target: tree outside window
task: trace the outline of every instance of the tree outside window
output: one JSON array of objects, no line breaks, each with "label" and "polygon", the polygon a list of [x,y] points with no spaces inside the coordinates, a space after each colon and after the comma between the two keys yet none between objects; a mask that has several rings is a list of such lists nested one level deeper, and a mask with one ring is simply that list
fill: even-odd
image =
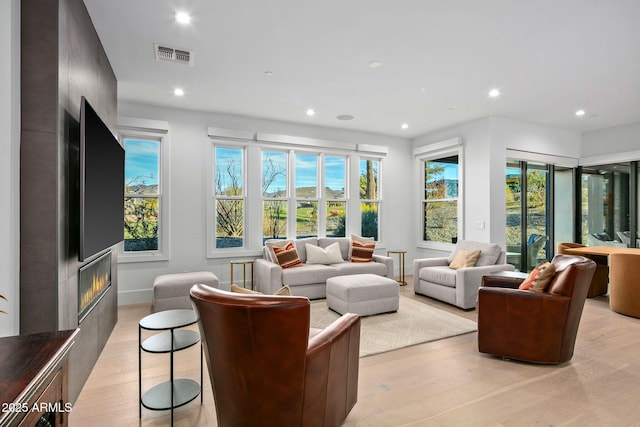
[{"label": "tree outside window", "polygon": [[361,235],[367,237],[373,237],[377,242],[379,234],[379,208],[380,204],[379,191],[379,169],[380,161],[375,159],[360,159],[360,189],[361,211]]},{"label": "tree outside window", "polygon": [[216,248],[235,248],[244,246],[244,211],[245,199],[244,176],[244,148],[228,147],[215,147],[215,176]]},{"label": "tree outside window", "polygon": [[270,239],[287,238],[287,221],[288,217],[287,210],[287,153],[283,152],[276,152],[264,151],[262,154],[262,186],[263,208],[263,240]]}]

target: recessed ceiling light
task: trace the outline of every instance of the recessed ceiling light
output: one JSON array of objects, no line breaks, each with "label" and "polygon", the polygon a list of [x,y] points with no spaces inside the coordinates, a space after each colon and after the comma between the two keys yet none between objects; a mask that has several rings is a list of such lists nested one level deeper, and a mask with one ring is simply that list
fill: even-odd
[{"label": "recessed ceiling light", "polygon": [[496,98],[500,96],[500,90],[496,89],[492,89],[488,92],[488,96],[492,98]]},{"label": "recessed ceiling light", "polygon": [[315,110],[314,110],[310,108],[308,110],[307,108],[306,114],[307,116],[311,116],[315,115]]},{"label": "recessed ceiling light", "polygon": [[575,115],[580,117],[585,115],[586,114],[584,110],[577,110],[575,113]]},{"label": "recessed ceiling light", "polygon": [[269,77],[273,76],[274,73],[271,71],[265,71],[264,74],[265,76]]},{"label": "recessed ceiling light", "polygon": [[379,68],[382,66],[382,62],[380,61],[375,60],[370,62],[369,62],[368,66],[370,67],[368,68],[375,69]]},{"label": "recessed ceiling light", "polygon": [[347,114],[337,115],[336,119],[344,121],[353,120],[354,118],[354,116]]},{"label": "recessed ceiling light", "polygon": [[406,123],[403,123],[401,126],[402,129],[408,129],[409,127],[410,126]]},{"label": "recessed ceiling light", "polygon": [[183,96],[184,94],[184,90],[180,88],[175,88],[174,91],[174,95],[179,96]]},{"label": "recessed ceiling light", "polygon": [[175,14],[175,21],[181,24],[189,24],[191,21],[191,17],[188,13],[181,11],[180,11]]}]

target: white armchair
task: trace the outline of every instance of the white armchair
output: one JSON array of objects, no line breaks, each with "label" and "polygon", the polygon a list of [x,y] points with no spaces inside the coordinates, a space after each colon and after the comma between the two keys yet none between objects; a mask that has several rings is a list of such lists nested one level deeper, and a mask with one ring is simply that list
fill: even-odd
[{"label": "white armchair", "polygon": [[[468,241],[463,240],[458,242],[449,257],[417,259],[413,261],[414,287],[414,293],[425,295],[465,309],[475,309],[478,292],[483,276],[500,271],[513,271],[515,266],[505,263],[506,254],[499,245]],[[481,250],[481,255],[474,267],[451,269],[449,265],[459,249],[474,250]]]}]

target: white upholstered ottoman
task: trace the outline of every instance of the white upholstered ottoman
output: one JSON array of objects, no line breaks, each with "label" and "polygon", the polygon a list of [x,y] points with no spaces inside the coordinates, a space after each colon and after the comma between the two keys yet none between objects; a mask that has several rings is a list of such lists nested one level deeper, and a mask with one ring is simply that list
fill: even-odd
[{"label": "white upholstered ottoman", "polygon": [[161,275],[156,277],[153,284],[153,312],[174,309],[191,309],[190,290],[194,284],[203,284],[218,288],[220,282],[214,273],[207,271],[201,271],[199,272],[193,272],[169,274]]},{"label": "white upholstered ottoman", "polygon": [[396,311],[399,307],[399,285],[395,280],[374,274],[357,274],[329,278],[326,282],[326,298],[328,307],[341,314],[352,313],[364,316]]}]

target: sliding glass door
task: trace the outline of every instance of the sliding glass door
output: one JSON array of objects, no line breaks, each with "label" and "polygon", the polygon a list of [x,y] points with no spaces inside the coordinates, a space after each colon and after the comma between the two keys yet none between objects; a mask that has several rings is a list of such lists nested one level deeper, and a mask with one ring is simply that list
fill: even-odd
[{"label": "sliding glass door", "polygon": [[573,241],[573,169],[554,165],[510,159],[507,163],[506,176],[506,228],[507,262],[515,266],[518,271],[529,271],[542,261],[553,258],[556,241]]}]

